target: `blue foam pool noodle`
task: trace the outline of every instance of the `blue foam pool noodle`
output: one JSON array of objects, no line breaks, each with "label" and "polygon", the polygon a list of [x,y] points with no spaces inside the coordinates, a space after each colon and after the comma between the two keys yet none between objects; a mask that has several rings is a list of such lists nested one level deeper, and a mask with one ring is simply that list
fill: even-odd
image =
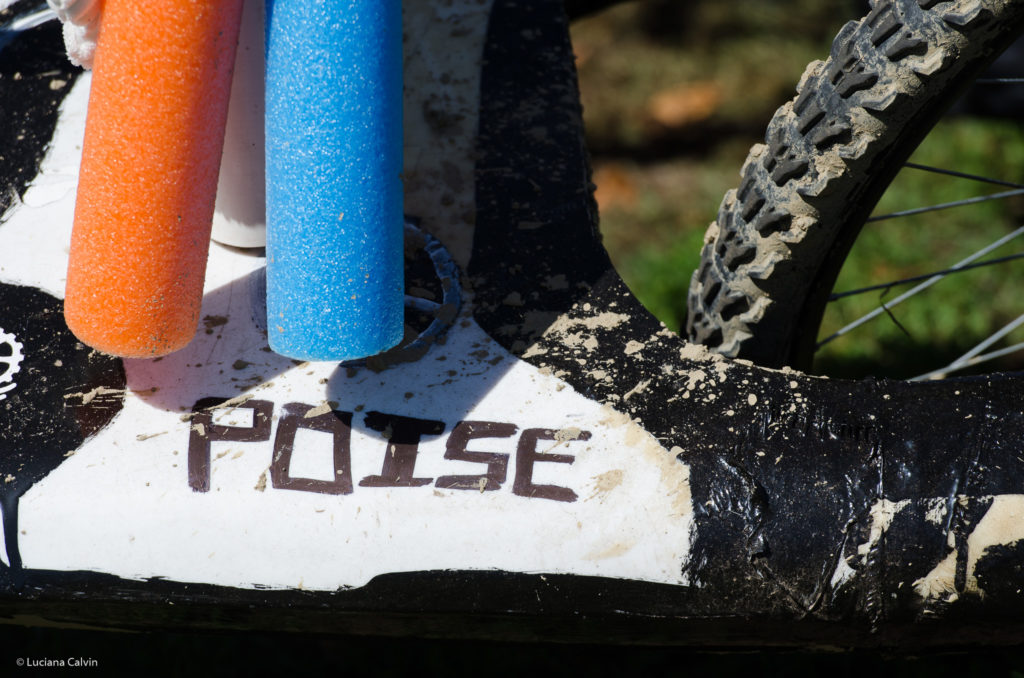
[{"label": "blue foam pool noodle", "polygon": [[267,6],[266,81],[267,325],[270,348],[281,354],[305,360],[348,360],[374,355],[397,344],[403,336],[404,292],[402,161],[402,57],[401,0],[269,0]]}]

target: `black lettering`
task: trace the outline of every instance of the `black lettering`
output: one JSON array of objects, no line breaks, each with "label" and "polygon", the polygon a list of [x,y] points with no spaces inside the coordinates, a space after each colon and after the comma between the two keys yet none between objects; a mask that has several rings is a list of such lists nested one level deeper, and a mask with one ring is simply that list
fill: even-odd
[{"label": "black lettering", "polygon": [[419,419],[368,411],[364,421],[368,428],[383,433],[388,442],[381,475],[368,476],[362,479],[358,485],[365,487],[417,487],[426,485],[432,482],[434,478],[414,477],[414,468],[420,440],[423,435],[438,435],[444,431],[445,425],[440,421]]},{"label": "black lettering", "polygon": [[[290,403],[283,406],[284,413],[278,424],[274,442],[270,474],[273,487],[280,489],[288,489],[328,494],[351,494],[353,490],[350,449],[352,413],[332,410],[316,416],[306,417],[313,406],[300,403]],[[329,481],[319,479],[292,477],[290,469],[296,435],[299,428],[331,434],[333,442],[333,459],[334,479]]]},{"label": "black lettering", "polygon": [[[570,502],[576,501],[578,495],[571,489],[554,485],[540,485],[532,483],[534,463],[542,462],[573,464],[576,458],[570,455],[542,453],[537,451],[537,443],[541,440],[556,440],[557,431],[550,429],[525,429],[521,435],[516,451],[516,474],[513,485],[513,493],[524,497],[549,499],[557,501]],[[586,441],[591,438],[590,432],[580,431],[572,440]]]},{"label": "black lettering", "polygon": [[470,440],[485,438],[508,438],[515,434],[518,429],[514,424],[476,421],[462,421],[455,426],[446,444],[445,459],[487,464],[487,473],[479,475],[448,475],[439,477],[436,481],[436,487],[446,489],[477,490],[489,491],[498,490],[507,478],[508,455],[498,453],[470,451],[466,448]]},{"label": "black lettering", "polygon": [[232,409],[253,409],[253,425],[249,427],[226,426],[213,423],[213,412],[231,399],[227,398],[202,398],[194,404],[191,420],[188,451],[188,483],[195,492],[208,492],[210,487],[211,443],[219,441],[246,442],[262,442],[270,439],[273,405],[270,401],[256,400],[249,400],[244,403],[228,406]]}]

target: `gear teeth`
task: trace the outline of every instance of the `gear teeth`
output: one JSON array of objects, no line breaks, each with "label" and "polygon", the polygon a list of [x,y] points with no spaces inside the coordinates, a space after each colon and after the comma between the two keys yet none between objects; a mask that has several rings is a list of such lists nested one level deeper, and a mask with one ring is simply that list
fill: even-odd
[{"label": "gear teeth", "polygon": [[16,385],[13,380],[14,375],[19,372],[21,363],[24,358],[23,346],[14,335],[6,332],[0,327],[0,346],[10,346],[10,354],[0,355],[0,365],[3,369],[0,379],[0,400],[5,399],[7,393],[14,389]]}]

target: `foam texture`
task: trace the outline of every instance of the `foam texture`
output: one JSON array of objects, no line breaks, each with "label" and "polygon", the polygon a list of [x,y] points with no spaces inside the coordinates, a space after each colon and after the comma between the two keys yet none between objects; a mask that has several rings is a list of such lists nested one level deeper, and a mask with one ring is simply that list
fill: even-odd
[{"label": "foam texture", "polygon": [[376,354],[398,343],[403,335],[404,287],[402,188],[402,45],[400,0],[274,0],[267,5],[266,104],[267,256],[268,330],[270,346],[283,355],[306,360],[346,360]]},{"label": "foam texture", "polygon": [[79,340],[103,352],[125,357],[157,357],[184,347],[193,338],[198,324],[221,151],[242,0],[106,0],[95,58],[67,276],[65,319]]}]

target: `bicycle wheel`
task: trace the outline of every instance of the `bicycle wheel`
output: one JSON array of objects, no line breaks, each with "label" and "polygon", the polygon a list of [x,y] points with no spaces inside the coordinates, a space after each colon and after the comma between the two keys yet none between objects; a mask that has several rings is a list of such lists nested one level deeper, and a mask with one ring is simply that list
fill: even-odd
[{"label": "bicycle wheel", "polygon": [[797,96],[778,110],[768,126],[764,144],[754,145],[743,167],[740,186],[725,195],[715,223],[707,230],[701,264],[693,276],[688,301],[688,338],[727,356],[744,358],[766,366],[809,367],[824,308],[843,261],[879,198],[919,142],[970,83],[1024,28],[1024,2],[1013,0],[878,0],[864,19],[846,24],[834,41],[829,59],[809,65],[797,89]]}]

